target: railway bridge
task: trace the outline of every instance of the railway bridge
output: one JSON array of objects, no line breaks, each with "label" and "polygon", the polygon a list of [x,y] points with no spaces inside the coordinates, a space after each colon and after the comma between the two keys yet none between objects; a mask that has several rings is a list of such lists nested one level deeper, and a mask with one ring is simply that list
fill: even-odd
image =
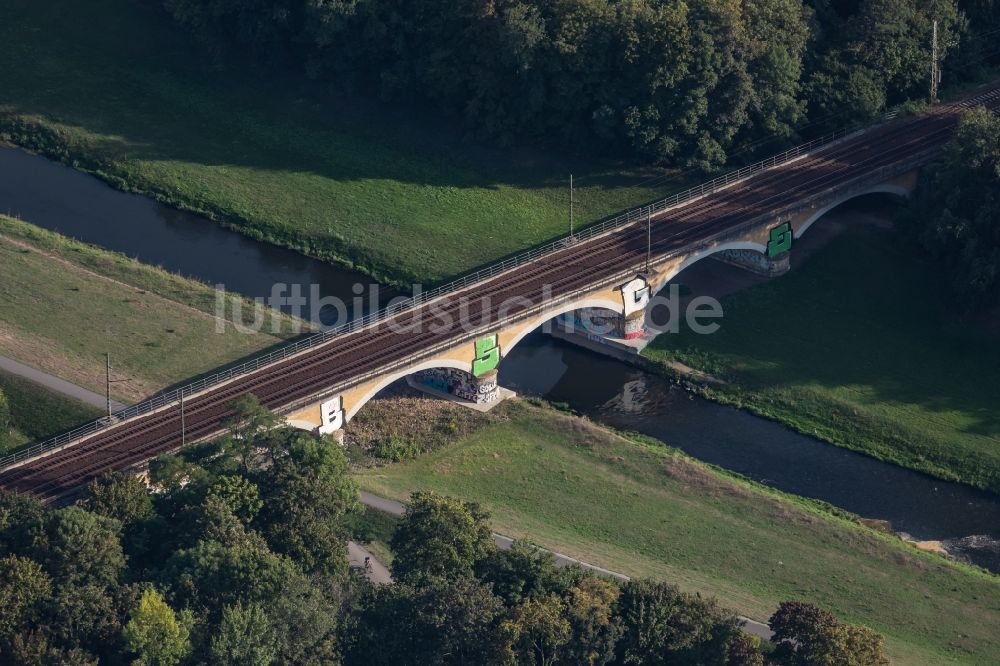
[{"label": "railway bridge", "polygon": [[738,170],[687,191],[625,213],[583,231],[483,269],[444,286],[173,391],[167,392],[70,432],[0,459],[0,489],[26,491],[46,500],[65,498],[86,482],[111,470],[136,468],[158,454],[222,434],[233,401],[251,392],[292,425],[325,434],[337,433],[377,392],[400,378],[416,375],[446,391],[473,402],[487,402],[496,398],[496,366],[526,334],[558,316],[603,319],[604,334],[625,339],[642,334],[651,299],[687,266],[713,255],[772,276],[787,270],[796,242],[828,210],[856,196],[880,191],[907,196],[915,186],[918,170],[942,150],[963,110],[981,103],[996,112],[1000,106],[1000,87],[995,86],[958,102],[942,105],[916,117],[888,120],[863,130],[839,132]]}]

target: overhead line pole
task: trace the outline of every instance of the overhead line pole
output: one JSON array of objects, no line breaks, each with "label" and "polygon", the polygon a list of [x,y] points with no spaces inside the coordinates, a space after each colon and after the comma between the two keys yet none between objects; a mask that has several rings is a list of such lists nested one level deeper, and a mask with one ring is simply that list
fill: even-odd
[{"label": "overhead line pole", "polygon": [[104,355],[106,355],[106,407],[109,423],[112,416],[111,401],[110,391],[111,385],[111,373],[110,354],[109,352]]},{"label": "overhead line pole", "polygon": [[573,211],[574,197],[573,176],[574,175],[570,174],[570,188],[569,211],[570,239],[572,242],[574,234],[574,226]]},{"label": "overhead line pole", "polygon": [[110,352],[105,353],[106,359],[106,405],[108,421],[110,425],[113,414],[112,411],[112,405],[110,392],[111,384],[127,381],[125,380],[111,380],[111,373]]},{"label": "overhead line pole", "polygon": [[651,254],[651,217],[652,207],[650,206],[647,210],[647,249],[645,270],[647,277],[650,272]]},{"label": "overhead line pole", "polygon": [[180,411],[181,425],[182,447],[186,446],[186,434],[185,413],[184,392],[183,387],[180,392]]},{"label": "overhead line pole", "polygon": [[940,75],[938,61],[938,21],[934,19],[932,33],[931,75],[930,90],[930,100],[932,104],[937,103],[938,99],[938,86],[940,79]]}]

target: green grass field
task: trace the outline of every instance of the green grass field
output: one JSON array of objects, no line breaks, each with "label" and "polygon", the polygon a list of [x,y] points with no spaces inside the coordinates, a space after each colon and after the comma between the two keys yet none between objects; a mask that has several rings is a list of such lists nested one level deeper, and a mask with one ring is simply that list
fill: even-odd
[{"label": "green grass field", "polygon": [[730,381],[729,385],[707,389],[709,396],[744,407],[831,442],[945,478],[1000,492],[1000,365],[1000,348],[996,340],[944,308],[933,266],[920,259],[891,230],[855,229],[833,240],[800,268],[778,279],[723,299],[724,317],[720,331],[712,335],[661,335],[643,354],[661,361],[677,360]]},{"label": "green grass field", "polygon": [[282,342],[292,332],[291,321],[283,318],[284,336],[271,335],[269,325],[261,334],[240,334],[230,325],[224,325],[225,333],[217,333],[214,290],[206,285],[140,263],[122,255],[99,249],[0,215],[0,353],[102,394],[105,388],[105,352],[111,352],[116,379],[127,380],[113,385],[112,393],[121,400],[136,400],[170,385]]},{"label": "green grass field", "polygon": [[450,119],[418,118],[409,110],[376,107],[332,93],[321,99],[307,96],[295,79],[247,69],[244,63],[221,68],[153,3],[106,0],[89,2],[9,0],[0,7],[0,101],[0,136],[97,173],[122,187],[149,194],[174,205],[206,213],[249,234],[324,258],[334,258],[393,280],[437,281],[566,232],[568,213],[568,174],[577,176],[576,221],[580,225],[656,197],[662,190],[636,185],[659,172],[628,172],[567,157],[541,155],[533,149],[487,150],[468,143]]},{"label": "green grass field", "polygon": [[361,488],[402,501],[414,490],[431,490],[479,502],[492,513],[494,529],[622,573],[674,581],[686,589],[719,596],[724,603],[749,616],[766,620],[781,599],[804,599],[828,607],[844,620],[865,623],[886,634],[889,650],[897,662],[909,665],[953,663],[995,664],[1000,657],[1000,606],[1000,578],[926,553],[810,504],[730,477],[657,443],[632,441],[578,418],[518,401],[500,407],[509,417],[478,430],[441,449],[408,462],[357,472]]},{"label": "green grass field", "polygon": [[0,388],[7,399],[10,411],[11,430],[5,435],[0,431],[0,455],[27,442],[42,438],[51,434],[66,430],[100,416],[100,410],[49,390],[24,378],[0,371]]}]

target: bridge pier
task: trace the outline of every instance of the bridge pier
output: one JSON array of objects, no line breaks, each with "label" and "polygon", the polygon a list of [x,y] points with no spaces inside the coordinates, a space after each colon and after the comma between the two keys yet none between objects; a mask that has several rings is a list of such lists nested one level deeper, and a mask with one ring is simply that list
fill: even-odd
[{"label": "bridge pier", "polygon": [[637,339],[643,337],[646,331],[646,314],[644,310],[635,311],[625,315],[613,311],[597,308],[583,308],[565,313],[556,318],[556,327],[566,334],[582,336],[596,342],[615,339],[625,341]]},{"label": "bridge pier", "polygon": [[455,368],[431,368],[413,374],[406,379],[408,385],[417,390],[483,411],[487,411],[503,400],[514,395],[512,391],[499,387],[497,380],[497,370],[491,370],[478,377]]},{"label": "bridge pier", "polygon": [[790,251],[783,252],[773,257],[752,249],[734,249],[721,251],[711,257],[718,261],[741,268],[755,274],[767,277],[776,277],[787,273],[790,269]]}]

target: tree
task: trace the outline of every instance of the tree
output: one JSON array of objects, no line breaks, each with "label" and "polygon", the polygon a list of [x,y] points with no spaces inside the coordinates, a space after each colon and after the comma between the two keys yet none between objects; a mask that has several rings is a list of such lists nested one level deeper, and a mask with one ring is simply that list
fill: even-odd
[{"label": "tree", "polygon": [[838,663],[844,666],[886,666],[891,663],[884,651],[884,637],[870,628],[859,625],[840,625],[837,638],[841,659]]},{"label": "tree", "polygon": [[418,492],[412,494],[404,515],[391,540],[391,547],[395,556],[392,566],[393,577],[398,581],[419,585],[435,579],[472,575],[475,565],[495,548],[488,524],[488,515],[475,504],[452,498],[442,497],[432,492]]},{"label": "tree", "polygon": [[959,34],[966,25],[955,0],[863,0],[857,12],[849,21],[847,50],[854,60],[865,67],[882,81],[890,104],[916,98],[926,98],[928,93],[932,22],[938,20],[938,37],[939,57],[944,58],[959,43]]},{"label": "tree", "polygon": [[572,636],[571,626],[564,616],[565,606],[555,594],[544,597],[527,599],[514,609],[509,620],[505,621],[503,627],[512,636],[512,647],[517,663],[526,666],[549,666],[561,660],[561,652]]},{"label": "tree", "polygon": [[346,458],[340,448],[309,436],[297,435],[289,444],[287,453],[276,458],[262,485],[265,489],[264,506],[257,523],[271,548],[292,558],[306,571],[321,571],[332,574],[346,571],[346,537],[340,521],[357,504],[357,488],[347,474],[348,466]]},{"label": "tree", "polygon": [[210,486],[207,496],[217,498],[229,507],[233,514],[245,524],[249,524],[257,514],[263,504],[260,498],[257,485],[245,477],[233,475],[222,475]]},{"label": "tree", "polygon": [[131,618],[124,629],[123,636],[128,649],[139,656],[134,663],[138,666],[172,666],[180,662],[190,650],[190,643],[188,639],[188,630],[155,589],[148,589],[143,594],[136,609],[132,613]]},{"label": "tree", "polygon": [[371,586],[362,597],[357,612],[343,638],[346,650],[346,662],[354,666],[457,666],[471,664],[494,666],[511,663],[508,635],[500,627],[504,614],[503,604],[487,587],[471,578],[460,577],[453,580],[435,579],[418,588],[402,582],[389,586]]},{"label": "tree", "polygon": [[55,581],[52,597],[48,600],[44,621],[47,631],[47,638],[56,645],[68,648],[80,647],[95,655],[108,657],[120,648],[122,625],[123,619],[139,599],[130,595],[130,590],[123,586],[111,588],[96,584],[60,584]]},{"label": "tree", "polygon": [[764,658],[760,646],[760,639],[745,633],[740,633],[733,640],[730,645],[727,666],[765,666]]},{"label": "tree", "polygon": [[256,604],[245,605],[238,602],[223,609],[222,618],[217,631],[211,640],[209,653],[213,663],[222,666],[269,666],[277,654],[276,642],[266,613],[260,605]]},{"label": "tree", "polygon": [[116,585],[125,566],[125,559],[119,538],[121,523],[115,519],[97,515],[75,505],[48,514],[42,531],[35,540],[34,547],[35,559],[41,562],[57,586],[87,585],[110,586]]},{"label": "tree", "polygon": [[7,553],[22,554],[30,554],[35,540],[36,534],[42,530],[46,517],[45,509],[41,503],[33,497],[16,493],[0,493],[0,556]]},{"label": "tree", "polygon": [[841,624],[832,613],[805,602],[786,601],[781,603],[769,622],[774,635],[772,639],[777,645],[773,658],[783,666],[841,665],[846,666],[884,666],[890,663],[883,651],[883,639],[879,634],[865,627]]},{"label": "tree", "polygon": [[188,461],[178,454],[163,454],[152,460],[149,466],[150,481],[154,487],[158,487],[169,494],[180,493],[187,489],[201,487],[209,481],[210,475],[204,468],[197,464]]},{"label": "tree", "polygon": [[729,646],[739,630],[735,616],[719,607],[715,600],[682,592],[675,586],[653,581],[631,580],[622,587],[618,608],[618,614],[622,623],[623,633],[616,647],[617,661],[621,664],[642,664],[646,666],[671,665],[725,666],[728,658]]},{"label": "tree", "polygon": [[800,94],[804,53],[810,37],[809,23],[813,12],[800,0],[743,0],[742,5],[745,16],[748,50],[748,69],[753,82],[750,109],[750,121],[754,134],[788,139],[794,132],[794,126],[804,117],[805,103]]},{"label": "tree", "polygon": [[805,86],[810,117],[822,128],[835,128],[849,126],[871,120],[884,110],[886,103],[886,92],[884,84],[873,72],[863,65],[851,61],[847,54],[836,49],[819,60],[819,64],[811,74]]},{"label": "tree", "polygon": [[907,223],[924,247],[941,265],[950,282],[950,292],[959,304],[967,310],[987,308],[1000,299],[1000,205],[1000,118],[981,107],[967,113],[961,120],[940,161],[924,171]]},{"label": "tree", "polygon": [[529,543],[517,540],[506,550],[495,549],[488,551],[487,555],[477,563],[476,570],[478,578],[485,583],[490,584],[495,594],[501,597],[509,606],[515,606],[527,598],[535,596],[545,596],[552,592],[561,594],[567,586],[561,578],[553,555]]},{"label": "tree", "polygon": [[229,404],[234,413],[224,422],[229,432],[228,446],[237,453],[244,473],[250,471],[254,465],[259,436],[280,425],[281,419],[269,409],[260,402],[256,395],[249,393]]},{"label": "tree", "polygon": [[30,559],[13,555],[0,558],[0,634],[0,644],[7,641],[15,633],[28,624],[37,626],[42,609],[42,603],[48,600],[52,587],[50,578],[38,563]]},{"label": "tree", "polygon": [[566,605],[566,614],[573,635],[563,651],[563,662],[570,664],[579,664],[587,666],[602,666],[610,662],[614,657],[614,648],[620,634],[620,626],[614,612],[619,595],[619,589],[616,583],[588,574],[580,580],[578,584],[569,590]]},{"label": "tree", "polygon": [[267,544],[259,534],[247,530],[246,526],[233,512],[231,505],[216,495],[208,495],[200,505],[185,508],[182,514],[184,526],[181,531],[185,533],[186,544],[194,545],[200,541],[215,541],[225,546],[234,546],[245,545],[266,550]]},{"label": "tree", "polygon": [[54,646],[50,646],[48,639],[42,631],[32,631],[14,636],[10,649],[11,662],[20,666],[98,666],[99,662],[98,658],[79,648],[64,649]]},{"label": "tree", "polygon": [[173,600],[191,607],[195,612],[206,613],[215,621],[220,621],[223,608],[239,602],[270,607],[282,594],[282,590],[303,575],[290,559],[276,555],[264,548],[247,545],[226,545],[206,540],[193,547],[175,552],[165,566],[161,578],[170,586]]},{"label": "tree", "polygon": [[152,516],[154,512],[151,498],[144,482],[135,475],[115,472],[96,479],[87,485],[85,498],[80,502],[83,507],[95,514],[118,520],[122,525],[127,526]]}]

